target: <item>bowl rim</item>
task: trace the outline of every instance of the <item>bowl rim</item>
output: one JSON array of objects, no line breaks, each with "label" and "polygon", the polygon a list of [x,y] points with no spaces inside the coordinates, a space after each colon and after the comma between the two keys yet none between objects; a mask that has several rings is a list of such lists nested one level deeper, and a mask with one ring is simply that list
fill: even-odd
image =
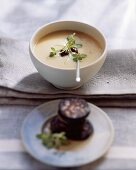
[{"label": "bowl rim", "polygon": [[50,22],[48,23],[43,25],[36,29],[32,35],[32,36],[29,42],[29,52],[31,53],[31,57],[32,56],[39,62],[47,67],[58,70],[68,70],[66,71],[76,70],[76,66],[75,68],[60,68],[52,66],[49,65],[40,60],[34,53],[33,51],[33,47],[32,43],[35,37],[38,33],[39,32],[46,27],[52,24],[57,24],[65,22],[73,23],[77,23],[90,27],[100,34],[103,39],[105,44],[104,43],[105,47],[102,53],[99,58],[95,60],[95,61],[88,64],[80,68],[81,69],[87,68],[96,64],[106,55],[107,51],[107,42],[104,34],[97,28],[87,23],[79,21],[71,20],[58,20],[60,21],[56,21]]}]

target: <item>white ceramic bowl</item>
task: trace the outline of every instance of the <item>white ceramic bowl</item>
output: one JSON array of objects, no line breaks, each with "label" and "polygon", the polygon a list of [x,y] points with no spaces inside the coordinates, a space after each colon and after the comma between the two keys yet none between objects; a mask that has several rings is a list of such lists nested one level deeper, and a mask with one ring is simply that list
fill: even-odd
[{"label": "white ceramic bowl", "polygon": [[[59,88],[71,90],[69,89],[75,89],[81,86],[96,74],[100,69],[105,61],[107,49],[106,46],[106,41],[102,33],[97,29],[87,24],[75,21],[60,21],[56,22],[50,23],[39,28],[33,35],[30,41],[30,47],[29,49],[31,58],[34,65],[43,78],[50,82],[51,83],[55,86]],[[35,54],[33,49],[35,44],[41,37],[45,36],[50,33],[55,31],[59,31],[60,30],[73,30],[82,32],[86,34],[90,35],[99,42],[103,50],[103,52],[101,56],[95,61],[80,69],[80,74],[81,80],[80,82],[76,82],[76,68],[74,69],[67,69],[55,68],[47,65],[41,61],[40,60]]]}]

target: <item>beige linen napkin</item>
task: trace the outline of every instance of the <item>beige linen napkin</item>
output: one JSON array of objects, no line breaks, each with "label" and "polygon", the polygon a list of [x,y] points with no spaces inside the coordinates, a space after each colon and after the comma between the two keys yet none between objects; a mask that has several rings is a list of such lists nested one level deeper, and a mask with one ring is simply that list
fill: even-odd
[{"label": "beige linen napkin", "polygon": [[75,90],[69,91],[61,90],[56,88],[42,78],[34,67],[29,56],[28,49],[28,42],[25,42],[7,38],[3,36],[0,40],[0,104],[23,104],[36,105],[48,100],[66,97],[80,97],[85,98],[90,101],[98,105],[103,106],[136,106],[136,101],[135,103],[136,95],[136,77],[135,73],[136,67],[136,50],[117,50],[109,51],[105,62],[98,74],[91,79],[80,88]]}]

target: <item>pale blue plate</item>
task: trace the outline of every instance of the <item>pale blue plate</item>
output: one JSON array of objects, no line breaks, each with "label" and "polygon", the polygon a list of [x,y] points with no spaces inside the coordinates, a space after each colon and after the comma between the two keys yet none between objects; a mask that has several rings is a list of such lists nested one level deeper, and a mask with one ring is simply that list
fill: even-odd
[{"label": "pale blue plate", "polygon": [[79,166],[95,161],[106,153],[110,147],[112,143],[114,135],[114,131],[111,120],[107,116],[104,111],[94,105],[89,103],[89,105],[91,109],[91,113],[88,117],[88,120],[92,123],[94,130],[94,134],[86,140],[78,142],[75,141],[71,141],[69,145],[61,148],[59,150],[55,149],[49,149],[42,145],[40,140],[36,138],[36,135],[41,132],[41,128],[44,122],[50,118],[48,117],[54,116],[52,115],[57,114],[57,111],[59,100],[55,100],[41,105],[33,110],[26,118],[23,124],[21,132],[22,138],[23,143],[27,150],[33,157],[42,162],[51,165],[61,167],[70,167]]}]

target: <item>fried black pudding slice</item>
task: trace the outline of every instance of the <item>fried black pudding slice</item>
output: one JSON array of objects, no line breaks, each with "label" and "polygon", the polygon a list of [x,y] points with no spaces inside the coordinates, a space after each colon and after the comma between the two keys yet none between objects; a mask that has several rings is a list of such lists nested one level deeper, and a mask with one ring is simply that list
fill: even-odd
[{"label": "fried black pudding slice", "polygon": [[85,120],[81,125],[75,126],[72,124],[68,124],[61,120],[59,116],[54,116],[56,117],[53,117],[50,123],[50,128],[52,132],[52,133],[56,133],[57,131],[57,133],[62,132],[62,131],[66,133],[66,135],[69,139],[78,140],[83,140],[89,137],[93,132],[93,128],[91,124],[88,120]]},{"label": "fried black pudding slice", "polygon": [[58,115],[57,115],[53,117],[50,122],[50,128],[52,133],[56,133],[57,132],[58,133],[64,131],[62,132],[66,132],[68,128],[68,124],[66,123],[63,122],[65,121],[62,121]]},{"label": "fried black pudding slice", "polygon": [[64,99],[60,101],[59,106],[58,114],[66,121],[68,121],[72,123],[73,122],[81,121],[85,119],[89,114],[90,113],[90,109],[88,104],[85,100],[77,98],[66,98],[68,99]]},{"label": "fried black pudding slice", "polygon": [[87,120],[85,120],[83,126],[82,125],[81,129],[72,129],[74,128],[70,129],[68,130],[70,131],[66,132],[66,134],[69,139],[78,140],[82,140],[87,139],[91,134],[92,136],[94,129],[93,131],[93,127],[91,123]]}]

